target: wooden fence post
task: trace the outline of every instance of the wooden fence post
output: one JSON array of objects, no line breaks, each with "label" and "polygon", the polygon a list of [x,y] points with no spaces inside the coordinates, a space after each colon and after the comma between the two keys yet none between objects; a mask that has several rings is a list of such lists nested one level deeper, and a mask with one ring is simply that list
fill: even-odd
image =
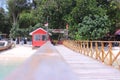
[{"label": "wooden fence post", "polygon": [[109,42],[109,65],[112,65],[112,50],[111,52],[112,48],[112,44],[113,43]]},{"label": "wooden fence post", "polygon": [[105,55],[104,48],[104,42],[101,42],[101,48],[102,54],[101,61],[104,62],[104,53]]},{"label": "wooden fence post", "polygon": [[96,53],[95,57],[97,60],[99,55],[97,54],[99,53],[98,48],[98,44],[99,43],[95,42],[95,47]]}]

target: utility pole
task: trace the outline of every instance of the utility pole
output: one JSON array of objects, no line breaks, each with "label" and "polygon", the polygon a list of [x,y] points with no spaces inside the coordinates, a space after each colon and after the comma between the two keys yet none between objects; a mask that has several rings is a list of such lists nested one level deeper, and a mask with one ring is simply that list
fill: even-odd
[{"label": "utility pole", "polygon": [[48,22],[48,15],[47,17],[47,40],[49,40],[49,36],[48,25],[49,25]]},{"label": "utility pole", "polygon": [[47,40],[49,40],[49,36],[48,25],[48,17],[47,15],[47,20],[44,26],[46,27],[47,35],[46,34]]}]

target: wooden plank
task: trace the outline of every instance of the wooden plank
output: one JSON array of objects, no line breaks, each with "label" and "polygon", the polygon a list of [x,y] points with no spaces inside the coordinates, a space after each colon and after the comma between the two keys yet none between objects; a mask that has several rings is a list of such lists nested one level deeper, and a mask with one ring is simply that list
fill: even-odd
[{"label": "wooden plank", "polygon": [[58,52],[50,42],[47,42],[45,45],[38,49],[39,50],[24,63],[14,71],[8,76],[7,76],[5,80],[78,80],[77,77],[65,61],[61,57]]},{"label": "wooden plank", "polygon": [[58,45],[60,46],[56,46],[56,48],[62,56],[71,67],[74,72],[78,75],[79,79],[80,80],[120,80],[120,72],[119,70],[112,67],[101,62],[91,58],[87,56],[85,56],[79,53],[73,51],[67,48],[62,45]]}]

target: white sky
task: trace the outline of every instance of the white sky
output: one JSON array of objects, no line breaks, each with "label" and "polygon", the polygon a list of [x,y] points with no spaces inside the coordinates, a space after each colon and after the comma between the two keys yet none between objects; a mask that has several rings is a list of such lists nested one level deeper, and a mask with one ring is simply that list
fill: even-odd
[{"label": "white sky", "polygon": [[0,7],[2,7],[6,10],[4,11],[7,11],[6,6],[6,1],[8,0],[0,0]]}]

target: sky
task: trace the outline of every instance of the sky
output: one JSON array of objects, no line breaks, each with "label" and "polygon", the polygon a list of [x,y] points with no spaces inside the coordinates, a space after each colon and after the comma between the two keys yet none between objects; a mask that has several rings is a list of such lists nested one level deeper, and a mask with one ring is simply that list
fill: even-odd
[{"label": "sky", "polygon": [[7,11],[6,1],[8,0],[0,0],[0,7],[2,7],[6,10],[4,11]]},{"label": "sky", "polygon": [[[0,0],[0,7],[2,7],[6,10],[4,11],[9,11],[7,10],[7,6],[6,3],[7,5],[7,0]],[[32,3],[34,1],[32,0],[28,0],[26,1]]]}]

